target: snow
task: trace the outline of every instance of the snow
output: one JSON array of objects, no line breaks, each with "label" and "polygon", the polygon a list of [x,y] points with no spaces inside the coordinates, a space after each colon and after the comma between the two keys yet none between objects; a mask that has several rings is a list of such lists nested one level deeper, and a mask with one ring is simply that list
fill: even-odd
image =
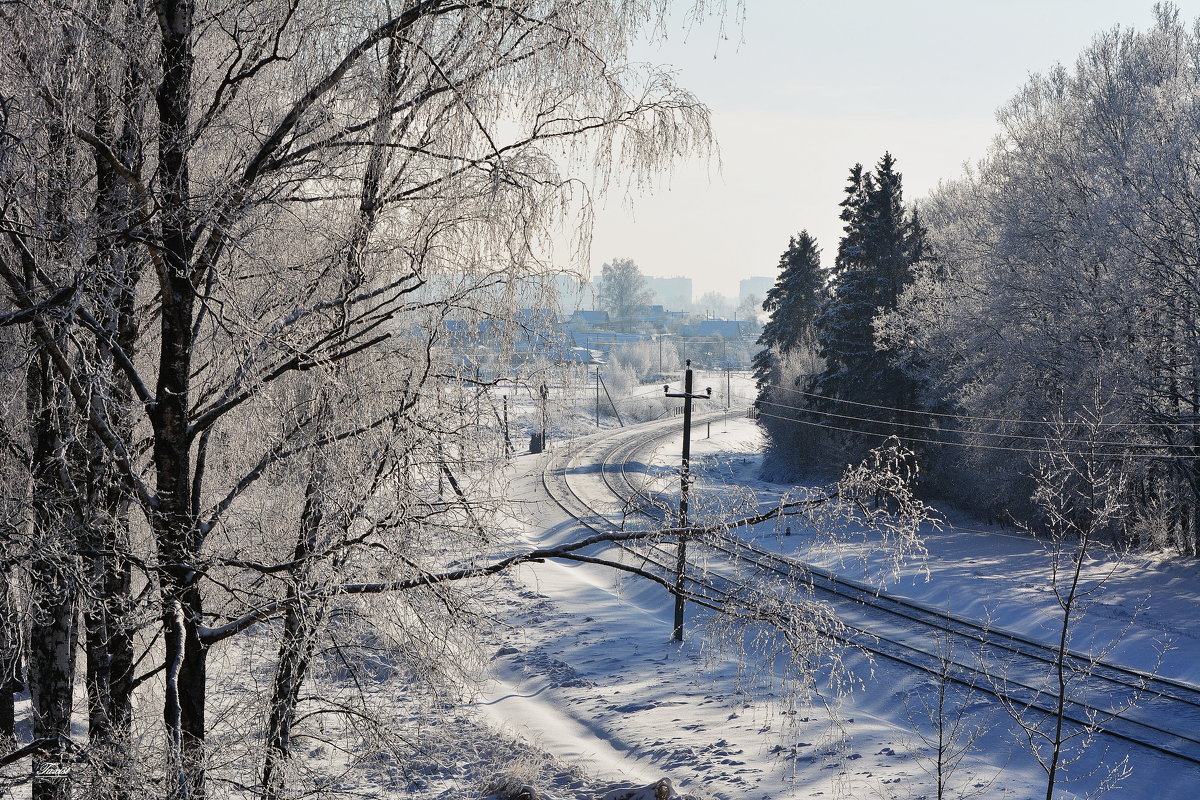
[{"label": "snow", "polygon": [[[703,616],[689,606],[687,643],[671,643],[673,601],[660,586],[590,564],[531,564],[499,579],[489,678],[467,709],[421,710],[420,726],[437,749],[426,764],[400,770],[388,761],[351,788],[365,796],[387,796],[399,786],[412,796],[440,800],[487,795],[489,786],[532,786],[551,798],[653,797],[652,785],[667,777],[680,794],[703,798],[934,798],[928,737],[933,730],[925,705],[937,683],[907,666],[847,649],[843,665],[854,677],[852,693],[839,694],[822,673],[814,698],[797,705],[769,682],[754,688],[731,654],[705,647],[694,633]],[[924,530],[925,558],[906,563],[893,575],[885,556],[859,537],[830,546],[813,538],[797,521],[763,524],[751,533],[758,545],[868,583],[884,575],[888,593],[1048,642],[1054,638],[1055,608],[1045,547],[1029,536],[947,511],[942,525]],[[1123,555],[1101,552],[1086,567],[1090,577],[1107,575],[1106,583],[1077,627],[1074,650],[1113,648],[1107,659],[1200,686],[1200,599],[1196,562],[1161,553]],[[1019,731],[991,697],[964,691],[951,694],[951,717],[960,709],[973,745],[950,781],[947,797],[1022,798],[1044,796],[1044,776],[1018,738]],[[733,415],[695,430],[692,443],[693,520],[735,498],[765,507],[789,488],[759,480],[762,438],[754,422]],[[549,459],[572,452],[582,457],[604,437],[637,434],[604,423],[600,430],[566,414],[557,415],[551,454],[513,458],[511,496],[519,545],[563,544],[590,532],[546,495],[540,477]],[[1131,773],[1110,796],[1135,800],[1194,800],[1200,768],[1103,736],[1076,762],[1068,765],[1057,798],[1084,797],[1127,757]],[[674,432],[641,459],[652,482],[676,490],[681,419],[661,423]],[[255,680],[273,648],[256,651],[253,637],[228,651],[222,672]],[[594,465],[580,464],[571,473],[572,486],[618,513]],[[369,689],[405,723],[404,692],[383,681]],[[250,689],[233,681],[224,686],[233,705]],[[309,758],[338,766],[342,755],[314,750]],[[6,796],[26,797],[27,784]],[[18,709],[28,725],[28,699]],[[533,404],[513,404],[522,414]]]},{"label": "snow", "polygon": [[[670,642],[672,602],[662,588],[594,566],[545,563],[524,568],[513,578],[528,600],[498,639],[491,681],[477,707],[496,726],[603,780],[645,785],[665,775],[683,793],[716,798],[831,797],[932,798],[929,755],[908,717],[920,718],[920,698],[932,683],[909,668],[849,650],[845,663],[860,684],[846,697],[826,688],[807,706],[790,708],[781,696],[748,696],[733,662],[690,641],[681,646]],[[949,514],[942,530],[926,530],[927,558],[905,565],[886,591],[1050,642],[1054,610],[1045,549],[1028,535],[983,525],[963,515]],[[1092,611],[1081,621],[1075,648],[1102,648],[1120,639],[1108,659],[1200,685],[1200,639],[1191,627],[1200,610],[1194,563],[1151,555],[1122,558],[1111,554],[1089,565],[1092,575],[1112,571]],[[986,695],[963,698],[966,720],[980,735],[951,782],[951,793],[993,798],[1024,798],[1045,793],[1041,770],[1019,743],[1015,726]],[[1191,800],[1200,782],[1200,769],[1119,741],[1100,738],[1067,772],[1058,797],[1083,797],[1125,756],[1132,771],[1113,796]],[[700,428],[692,440],[693,471],[700,476],[694,496],[740,488],[767,502],[784,488],[757,480],[761,443],[756,425],[745,418],[712,425],[711,439]],[[774,524],[755,531],[761,545],[800,556],[853,578],[866,580],[885,571],[878,555],[863,543],[850,543],[838,551],[815,546],[793,521],[796,536],[783,536]],[[524,536],[531,543],[572,538],[569,515],[550,502],[537,502]],[[515,458],[517,498],[537,498],[542,457]],[[663,442],[652,464],[669,471],[678,461],[679,438]]]}]

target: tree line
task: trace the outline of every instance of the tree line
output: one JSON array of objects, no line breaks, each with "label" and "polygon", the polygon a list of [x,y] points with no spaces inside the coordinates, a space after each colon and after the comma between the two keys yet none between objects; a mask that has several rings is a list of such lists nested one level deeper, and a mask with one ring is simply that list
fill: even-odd
[{"label": "tree line", "polygon": [[781,474],[842,462],[867,441],[895,434],[922,454],[926,490],[993,517],[1034,524],[1045,516],[1035,496],[1063,458],[1077,464],[1060,495],[1073,524],[1088,528],[1088,475],[1103,474],[1116,505],[1106,513],[1103,534],[1119,542],[1200,552],[1200,324],[1200,199],[1195,162],[1200,142],[1194,107],[1200,94],[1200,38],[1171,5],[1161,5],[1150,30],[1114,29],[1100,33],[1074,63],[1033,77],[998,113],[1000,133],[987,155],[956,180],[945,182],[916,208],[903,207],[893,161],[885,155],[872,175],[853,169],[841,211],[845,227],[832,270],[821,270],[817,245],[805,232],[794,238],[780,262],[780,278],[763,308],[771,314],[756,367],[763,423],[770,437],[773,468]]},{"label": "tree line", "polygon": [[779,262],[780,275],[762,305],[769,317],[758,342],[762,347],[754,361],[759,419],[769,435],[768,470],[785,473],[827,462],[836,467],[854,461],[885,439],[903,434],[905,421],[916,411],[920,380],[899,363],[899,349],[878,337],[874,320],[895,309],[902,293],[911,282],[915,266],[929,257],[926,231],[916,211],[904,207],[901,175],[890,152],[883,154],[872,173],[856,163],[850,170],[840,215],[844,226],[833,268],[822,270],[819,245],[806,230],[791,239]]}]

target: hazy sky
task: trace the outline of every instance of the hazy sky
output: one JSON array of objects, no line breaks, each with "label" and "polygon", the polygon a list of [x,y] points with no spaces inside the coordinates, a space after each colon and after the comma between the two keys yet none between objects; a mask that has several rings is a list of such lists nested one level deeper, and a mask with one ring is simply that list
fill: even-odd
[{"label": "hazy sky", "polygon": [[[1071,65],[1097,32],[1118,24],[1144,29],[1151,25],[1153,2],[1143,0],[746,0],[744,24],[726,24],[728,39],[722,42],[715,22],[685,33],[680,22],[666,44],[641,48],[637,59],[675,66],[679,82],[710,107],[720,148],[720,166],[681,162],[651,193],[630,198],[610,196],[597,211],[592,257],[593,274],[614,257],[632,257],[646,275],[693,277],[695,297],[711,290],[736,296],[738,279],[754,275],[776,276],[778,260],[791,235],[806,227],[818,240],[826,266],[832,263],[840,233],[837,207],[851,164],[873,165],[886,149],[897,157],[907,201],[919,200],[940,181],[958,175],[963,163],[981,158],[996,131],[994,113],[1032,75],[1060,62]],[[1200,16],[1200,0],[1176,3],[1186,21]]]}]

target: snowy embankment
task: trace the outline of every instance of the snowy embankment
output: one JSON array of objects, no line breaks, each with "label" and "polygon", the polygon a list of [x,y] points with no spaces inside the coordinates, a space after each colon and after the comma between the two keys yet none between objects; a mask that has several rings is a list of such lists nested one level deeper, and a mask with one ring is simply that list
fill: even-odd
[{"label": "snowy embankment", "polygon": [[[544,564],[527,567],[514,577],[526,603],[497,638],[493,681],[478,707],[493,724],[602,779],[643,785],[665,775],[684,791],[701,797],[734,798],[835,796],[897,798],[933,796],[929,737],[933,724],[921,701],[932,682],[910,668],[850,651],[844,660],[859,682],[853,693],[838,698],[830,689],[805,707],[789,707],[780,696],[750,696],[731,661],[690,641],[682,647],[671,643],[671,602],[664,591],[637,578],[621,579],[596,566]],[[885,590],[1040,639],[1053,640],[1054,603],[1046,551],[1029,537],[951,516],[941,530],[926,531],[927,559],[906,566]],[[1075,649],[1100,648],[1118,640],[1109,660],[1166,674],[1200,685],[1200,641],[1192,624],[1200,611],[1194,564],[1144,557],[1092,563],[1093,572],[1113,571],[1078,630]],[[963,723],[972,747],[949,779],[947,796],[1022,798],[1044,794],[1040,769],[1019,741],[1020,730],[983,694],[967,694],[948,710]],[[1125,756],[1132,771],[1112,796],[1127,798],[1194,799],[1200,770],[1131,745],[1101,738],[1067,769],[1060,797],[1084,796]],[[766,503],[782,487],[758,482],[758,429],[748,420],[733,420],[693,439],[697,493],[752,490]],[[755,533],[762,547],[792,553],[857,579],[880,571],[865,549],[815,547],[797,524],[791,537],[768,525]],[[553,528],[560,538],[570,519],[548,499],[534,503],[526,536],[533,543]],[[540,496],[538,457],[517,458],[519,496],[532,500]],[[660,447],[657,459],[665,467],[677,464],[677,439]]]}]

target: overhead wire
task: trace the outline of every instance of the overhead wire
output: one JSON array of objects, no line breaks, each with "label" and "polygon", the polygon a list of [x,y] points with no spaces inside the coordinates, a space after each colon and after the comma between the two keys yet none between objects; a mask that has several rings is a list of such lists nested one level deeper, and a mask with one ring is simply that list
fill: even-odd
[{"label": "overhead wire", "polygon": [[[804,391],[796,388],[764,382],[763,386],[821,400],[874,409],[905,413],[923,414],[927,416],[960,420],[994,422],[1021,425],[1055,425],[1060,423],[1053,420],[1036,420],[1000,417],[991,417],[928,411],[919,411],[832,397]],[[1144,422],[1119,422],[1108,424],[1112,427],[1148,427],[1157,426],[1162,423]]]},{"label": "overhead wire", "polygon": [[[770,418],[818,428],[877,438],[883,440],[895,438],[901,441],[923,443],[973,449],[1047,455],[1061,455],[1064,451],[1060,449],[1047,449],[1025,448],[985,444],[974,442],[929,439],[897,433],[884,433],[872,432],[808,421],[768,413],[760,410],[757,416]],[[1147,453],[1122,453],[1120,457],[1139,458],[1162,461],[1183,460],[1195,461],[1195,458],[1179,455],[1154,455]],[[1075,456],[1081,451],[1070,451]]]},{"label": "overhead wire", "polygon": [[[1046,441],[1046,437],[1029,435],[952,429],[848,415],[771,401],[768,405],[810,414],[878,425],[886,425],[902,429],[918,429],[941,433],[993,437],[1003,439],[1016,439],[1041,442]],[[1052,454],[1062,451],[1056,450],[1018,447],[915,437],[906,434],[869,432],[817,422],[805,421],[779,415],[770,414],[760,410],[758,415],[826,429],[866,435],[885,439],[893,436],[909,441],[932,444],[941,444],[960,447],[1040,454]],[[1118,447],[1159,450],[1166,448],[1192,448],[1192,445],[1168,444],[1140,444],[1116,441],[1097,441],[1065,438],[1053,440],[1057,443],[1102,447]],[[912,410],[831,398],[793,389],[798,394],[881,410],[918,415],[927,413]],[[651,390],[634,394],[616,401],[616,405],[624,405],[639,398],[648,396],[658,391],[657,387]],[[983,420],[988,418],[940,414],[934,416],[978,420]],[[788,388],[769,384],[763,384],[772,388]],[[1166,456],[1155,456],[1156,459],[1171,458]]]},{"label": "overhead wire", "polygon": [[[1044,455],[1060,454],[1062,449],[1037,448],[913,436],[905,431],[918,430],[977,438],[986,437],[995,439],[1046,442],[1048,437],[1025,434],[963,429],[946,428],[907,422],[876,419],[772,401],[768,401],[767,406],[823,417],[895,428],[900,431],[889,433],[860,430],[819,421],[808,421],[759,410],[759,416],[823,429],[867,436],[880,439],[895,438],[905,441],[973,449]],[[922,411],[831,397],[767,382],[765,387],[815,399],[875,410],[960,421],[1001,423],[1016,425],[1056,425],[1062,423],[1046,420],[1034,420]],[[1067,438],[1053,439],[1050,444],[1079,445],[1086,447],[1118,447],[1143,451],[1123,455],[1151,460],[1193,460],[1189,455],[1148,454],[1148,450],[1196,449],[1192,444],[1152,444]],[[659,393],[659,385],[617,399],[615,405],[624,406]],[[1148,427],[1157,423],[1110,423],[1103,427]]]},{"label": "overhead wire", "polygon": [[[992,437],[1002,439],[1014,439],[1044,442],[1050,440],[1047,436],[962,429],[944,428],[900,421],[896,421],[849,415],[802,406],[798,406],[781,403],[767,399],[763,404],[771,407],[792,410],[810,414],[873,424],[894,426],[902,428],[926,430],[941,433],[960,434],[969,436]],[[1119,441],[1097,441],[1065,437],[1051,439],[1057,443],[1081,444],[1091,446],[1108,446],[1153,449],[1196,449],[1196,445],[1164,443],[1160,444],[1139,443]],[[879,409],[918,416],[925,415],[926,412],[878,406],[871,406]]]}]

